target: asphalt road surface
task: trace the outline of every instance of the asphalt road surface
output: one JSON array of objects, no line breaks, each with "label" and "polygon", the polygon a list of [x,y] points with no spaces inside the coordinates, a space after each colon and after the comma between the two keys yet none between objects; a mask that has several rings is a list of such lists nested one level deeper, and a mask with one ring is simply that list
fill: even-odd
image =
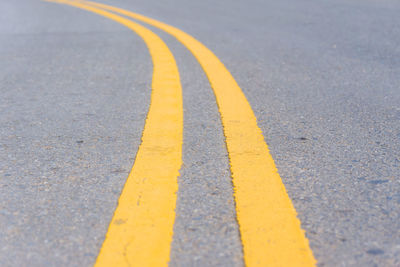
[{"label": "asphalt road surface", "polygon": [[[193,36],[213,51],[235,78],[253,110],[285,187],[299,218],[318,266],[400,266],[400,2],[396,0],[298,0],[202,1],[170,0],[164,1],[110,0],[101,2],[136,12],[174,26]],[[143,40],[129,29],[107,18],[70,6],[36,0],[1,0],[0,8],[0,266],[90,266],[94,264],[138,150],[150,102],[153,70],[152,59]],[[226,144],[218,108],[212,88],[202,68],[190,52],[173,37],[157,28],[146,26],[163,39],[176,59],[182,85],[184,118],[182,157],[169,262],[169,266],[241,266],[245,264]]]}]

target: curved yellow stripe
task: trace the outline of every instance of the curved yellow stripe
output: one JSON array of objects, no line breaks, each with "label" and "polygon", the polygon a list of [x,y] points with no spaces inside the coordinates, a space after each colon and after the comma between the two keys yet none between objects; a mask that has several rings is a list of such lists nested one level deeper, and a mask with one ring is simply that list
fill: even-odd
[{"label": "curved yellow stripe", "polygon": [[206,74],[215,93],[221,116],[229,155],[234,187],[238,219],[243,245],[246,266],[314,266],[316,263],[294,208],[282,182],[261,131],[257,124],[256,118],[244,94],[230,73],[216,56],[206,47],[191,36],[176,28],[150,18],[118,8],[93,2],[84,1],[95,6],[115,12],[141,21],[161,29],[174,36],[190,50],[200,63]]},{"label": "curved yellow stripe", "polygon": [[141,36],[147,45],[152,57],[154,70],[153,74],[151,102],[144,129],[141,144],[138,151],[134,165],[124,187],[118,204],[96,263],[96,267],[105,266],[166,266],[169,260],[175,214],[177,183],[182,155],[183,127],[183,118],[182,95],[179,74],[173,55],[163,41],[154,33],[142,26],[127,19],[94,7],[79,2],[50,0],[50,1],[67,4],[93,12],[118,22],[131,29]]}]

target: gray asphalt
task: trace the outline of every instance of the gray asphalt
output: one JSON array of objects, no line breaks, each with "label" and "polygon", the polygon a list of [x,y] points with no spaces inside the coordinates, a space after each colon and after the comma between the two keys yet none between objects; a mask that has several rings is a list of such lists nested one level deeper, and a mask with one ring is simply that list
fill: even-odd
[{"label": "gray asphalt", "polygon": [[0,252],[0,266],[90,266],[94,263],[125,180],[133,163],[140,140],[150,98],[152,69],[151,60],[144,42],[129,30],[100,17],[75,9],[38,1],[1,1],[0,6],[2,13],[0,25],[0,93]]},{"label": "gray asphalt", "polygon": [[[395,0],[330,0],[200,1],[170,0],[166,1],[110,0],[104,2],[153,17],[188,32],[214,51],[235,77],[253,108],[287,190],[297,211],[319,266],[400,266],[400,15],[400,3]],[[137,149],[150,98],[151,62],[147,49],[139,37],[116,23],[75,8],[30,0],[17,1],[3,0],[0,4],[0,187],[0,266],[89,266],[93,264]],[[171,37],[156,31],[167,43],[176,57],[180,71],[184,93],[184,163],[179,180],[177,211],[170,266],[242,266],[243,261],[233,202],[228,162],[217,108],[209,85],[199,66],[186,50]]]},{"label": "gray asphalt", "polygon": [[238,225],[236,220],[232,186],[230,175],[228,157],[217,106],[213,93],[205,74],[196,60],[186,49],[175,40],[167,35],[155,30],[168,44],[175,57],[180,68],[181,81],[183,88],[184,114],[184,125],[183,166],[180,172],[181,176],[178,181],[179,185],[173,242],[171,248],[171,266],[243,266],[243,257]]}]

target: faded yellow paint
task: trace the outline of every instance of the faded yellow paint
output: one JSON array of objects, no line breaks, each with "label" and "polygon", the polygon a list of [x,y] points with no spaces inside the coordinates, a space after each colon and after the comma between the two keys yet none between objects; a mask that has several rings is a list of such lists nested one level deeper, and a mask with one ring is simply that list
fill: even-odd
[{"label": "faded yellow paint", "polygon": [[174,57],[163,41],[154,33],[142,26],[127,19],[106,11],[74,1],[56,0],[49,0],[53,2],[67,4],[96,13],[113,20],[129,28],[141,36],[147,45],[153,61],[153,74],[151,102],[144,129],[141,143],[132,169],[124,187],[95,266],[99,267],[122,266],[166,266],[169,260],[170,246],[172,240],[176,201],[177,181],[181,164],[183,135],[183,118],[182,95],[179,73]]},{"label": "faded yellow paint", "polygon": [[314,266],[316,263],[297,215],[276,168],[261,130],[257,124],[256,118],[244,94],[230,73],[220,60],[204,45],[189,35],[176,28],[142,15],[118,8],[93,2],[85,1],[91,5],[121,14],[146,23],[161,29],[175,37],[190,50],[200,63],[208,77],[215,94],[222,120],[230,162],[233,180],[238,219],[243,246],[245,265],[250,266]]}]

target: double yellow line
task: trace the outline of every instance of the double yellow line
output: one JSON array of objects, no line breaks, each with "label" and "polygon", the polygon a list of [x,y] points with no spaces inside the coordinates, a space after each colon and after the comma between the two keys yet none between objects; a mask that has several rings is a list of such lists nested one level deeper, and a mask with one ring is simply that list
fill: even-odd
[{"label": "double yellow line", "polygon": [[221,117],[230,161],[239,227],[244,250],[244,261],[247,266],[314,266],[316,262],[290,199],[281,180],[250,105],[239,86],[220,60],[206,47],[191,36],[176,28],[150,18],[119,8],[94,2],[71,0],[46,0],[70,5],[96,13],[120,23],[136,32],[145,42],[152,57],[154,71],[152,85],[152,95],[141,144],[138,151],[134,165],[125,185],[102,247],[96,262],[96,266],[166,266],[169,260],[170,248],[175,212],[177,184],[182,155],[183,118],[182,93],[178,69],[172,54],[164,42],[155,34],[148,29],[116,13],[145,23],[163,30],[178,39],[196,57],[206,74],[215,94]]}]

